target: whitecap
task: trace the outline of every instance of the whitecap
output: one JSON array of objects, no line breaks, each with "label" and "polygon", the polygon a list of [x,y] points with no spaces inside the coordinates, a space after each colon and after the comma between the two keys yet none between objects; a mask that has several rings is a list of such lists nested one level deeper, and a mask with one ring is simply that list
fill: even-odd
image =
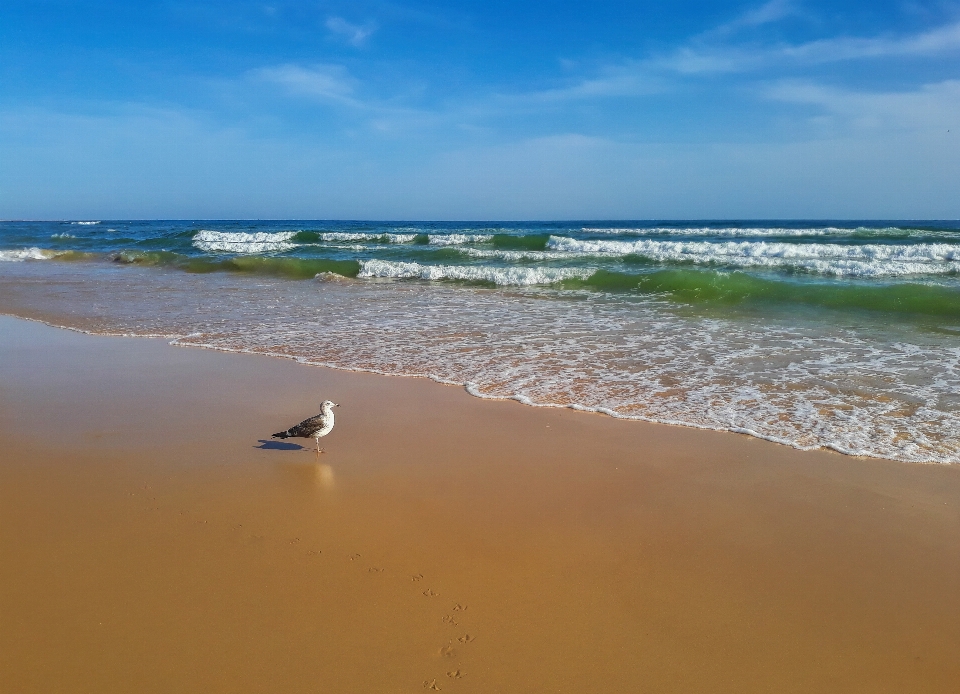
[{"label": "whitecap", "polygon": [[442,246],[475,244],[489,242],[492,238],[492,234],[467,234],[457,233],[441,234],[393,233],[329,232],[318,233],[318,239],[323,242],[386,242],[396,244],[412,243],[420,236],[427,236],[427,244]]},{"label": "whitecap", "polygon": [[325,232],[318,234],[319,240],[326,242],[348,242],[352,243],[361,242],[385,242],[396,244],[409,243],[414,241],[417,235],[412,233],[370,233],[348,232]]},{"label": "whitecap", "polygon": [[0,261],[17,262],[27,260],[47,260],[59,255],[55,252],[50,250],[35,247],[16,250],[0,250]]},{"label": "whitecap", "polygon": [[449,246],[450,245],[465,245],[489,242],[494,237],[489,234],[441,234],[433,235],[428,235],[428,240],[431,245]]},{"label": "whitecap", "polygon": [[290,241],[298,232],[258,232],[254,233],[236,232],[223,232],[208,230],[201,230],[193,238],[193,246],[205,252],[222,252],[242,254],[251,254],[288,251],[298,246]]},{"label": "whitecap", "polygon": [[367,260],[361,262],[361,269],[358,278],[382,278],[405,279],[479,281],[490,282],[500,286],[523,286],[546,285],[573,278],[585,279],[593,274],[596,270],[584,268],[544,268],[472,266],[427,265],[411,262],[394,262],[379,260]]},{"label": "whitecap", "polygon": [[868,228],[864,227],[852,228],[824,227],[796,228],[772,227],[615,227],[608,228],[599,227],[582,227],[581,232],[593,234],[642,236],[647,235],[704,236],[737,237],[787,237],[832,236],[840,237],[873,233],[878,234],[893,233],[902,234],[903,230],[899,228]]},{"label": "whitecap", "polygon": [[635,255],[659,262],[691,262],[697,264],[715,264],[750,267],[798,269],[819,274],[850,277],[886,277],[925,274],[943,275],[960,272],[960,244],[928,243],[907,245],[885,244],[848,245],[815,243],[784,243],[760,241],[668,241],[649,239],[627,240],[583,240],[566,237],[550,236],[547,249],[580,255],[589,254],[622,256]]}]

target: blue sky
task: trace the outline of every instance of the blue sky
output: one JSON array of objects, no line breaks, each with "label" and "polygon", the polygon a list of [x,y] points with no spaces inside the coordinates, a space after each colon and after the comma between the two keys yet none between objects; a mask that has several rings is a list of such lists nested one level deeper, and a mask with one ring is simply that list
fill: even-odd
[{"label": "blue sky", "polygon": [[960,1],[929,2],[773,0],[769,2],[372,2],[108,2],[7,0],[0,5],[0,218],[336,218],[415,219],[834,218],[960,218]]}]

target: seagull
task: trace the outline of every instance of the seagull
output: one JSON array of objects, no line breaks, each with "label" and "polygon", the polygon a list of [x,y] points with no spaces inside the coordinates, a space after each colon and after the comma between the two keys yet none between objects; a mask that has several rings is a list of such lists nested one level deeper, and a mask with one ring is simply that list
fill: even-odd
[{"label": "seagull", "polygon": [[321,406],[321,413],[305,420],[287,430],[273,434],[273,438],[285,439],[290,437],[301,438],[315,438],[317,445],[317,454],[323,452],[319,446],[319,439],[332,431],[335,419],[333,409],[339,405],[326,399]]}]

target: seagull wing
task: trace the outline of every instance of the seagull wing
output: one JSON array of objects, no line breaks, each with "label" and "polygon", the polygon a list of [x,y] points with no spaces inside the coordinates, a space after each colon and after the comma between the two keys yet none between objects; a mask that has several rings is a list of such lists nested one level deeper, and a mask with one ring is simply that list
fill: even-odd
[{"label": "seagull wing", "polygon": [[320,414],[305,420],[288,430],[288,435],[292,437],[298,437],[309,438],[317,431],[323,427],[324,421],[324,416]]}]

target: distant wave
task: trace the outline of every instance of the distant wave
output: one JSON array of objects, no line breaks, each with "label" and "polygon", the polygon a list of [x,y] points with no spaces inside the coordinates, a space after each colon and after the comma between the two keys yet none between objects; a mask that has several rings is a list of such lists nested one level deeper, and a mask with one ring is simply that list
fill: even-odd
[{"label": "distant wave", "polygon": [[482,243],[492,241],[493,235],[485,234],[445,234],[443,235],[428,235],[428,240],[431,245],[439,245],[443,246],[450,245],[460,245]]},{"label": "distant wave", "polygon": [[335,242],[354,243],[367,242],[390,243],[413,243],[418,235],[414,233],[369,233],[347,232],[298,232],[295,239],[302,242]]},{"label": "distant wave", "polygon": [[581,232],[595,234],[645,236],[652,235],[705,236],[734,237],[785,237],[834,236],[839,237],[879,235],[901,237],[910,233],[909,229],[894,227],[875,228],[869,227],[843,228],[837,227],[814,227],[802,228],[780,227],[612,227],[582,227]]},{"label": "distant wave", "polygon": [[633,241],[611,240],[585,240],[552,236],[547,243],[547,249],[571,253],[607,255],[636,256],[658,262],[685,262],[743,267],[790,268],[827,275],[857,277],[887,277],[922,274],[947,274],[960,272],[960,245],[943,243],[904,245],[869,244],[859,245],[781,243],[760,241],[669,241],[642,239]]},{"label": "distant wave", "polygon": [[442,246],[484,243],[492,240],[493,234],[462,234],[458,233],[444,234],[409,233],[378,233],[356,232],[311,232],[303,231],[296,233],[295,240],[301,242],[331,242],[360,243],[365,242],[401,244],[417,243]]}]

